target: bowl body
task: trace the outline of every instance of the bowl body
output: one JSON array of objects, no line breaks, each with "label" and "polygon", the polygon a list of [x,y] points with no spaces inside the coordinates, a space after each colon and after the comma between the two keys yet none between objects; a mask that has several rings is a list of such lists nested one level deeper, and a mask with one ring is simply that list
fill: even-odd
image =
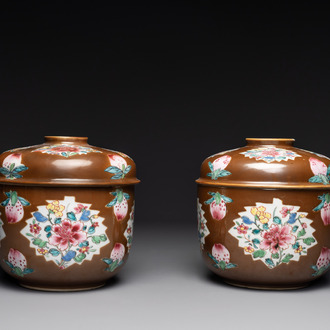
[{"label": "bowl body", "polygon": [[92,289],[103,285],[122,268],[126,261],[132,244],[134,213],[134,186],[138,181],[135,176],[135,165],[131,158],[124,154],[87,145],[86,138],[62,137],[48,137],[45,144],[12,150],[0,155],[1,172],[0,183],[0,244],[0,265],[4,271],[15,278],[23,286],[34,289],[54,291],[72,291]]},{"label": "bowl body", "polygon": [[[134,186],[106,188],[66,187],[50,187],[14,186],[2,185],[3,198],[2,203],[7,205],[2,207],[1,211],[0,244],[0,255],[1,265],[4,271],[18,280],[21,285],[32,288],[43,290],[79,290],[95,288],[101,286],[121,269],[127,259],[132,243],[134,212]],[[15,206],[10,205],[14,195],[17,200]],[[121,203],[117,202],[120,194],[122,199]]]},{"label": "bowl body", "polygon": [[[326,273],[330,266],[330,214],[329,159],[324,156],[314,154],[285,145],[273,145],[268,140],[266,145],[256,146],[253,140],[253,145],[232,151],[225,152],[212,156],[203,163],[201,177],[198,181],[197,211],[198,215],[198,232],[203,259],[209,269],[231,284],[250,288],[269,289],[293,289],[303,287]],[[273,157],[271,161],[268,154],[267,159],[246,157],[246,154],[260,157],[260,150],[271,149],[272,153],[275,147],[291,157],[291,159]],[[230,176],[235,177],[235,171],[240,171],[241,180],[230,181]],[[299,157],[300,167],[295,164],[295,157]],[[294,173],[299,180],[290,181]],[[289,170],[284,169],[289,165]]]}]

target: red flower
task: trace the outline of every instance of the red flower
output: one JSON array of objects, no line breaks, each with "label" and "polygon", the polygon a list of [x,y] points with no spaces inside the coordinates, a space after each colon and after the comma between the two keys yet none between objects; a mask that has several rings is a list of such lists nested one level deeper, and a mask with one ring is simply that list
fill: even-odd
[{"label": "red flower", "polygon": [[98,227],[99,227],[99,223],[98,222],[94,222],[92,225],[92,227],[95,227],[93,228]]},{"label": "red flower", "polygon": [[237,227],[238,233],[241,234],[246,234],[248,229],[249,229],[249,227],[244,225],[245,224],[241,224],[241,225]]},{"label": "red flower", "polygon": [[79,249],[80,254],[81,253],[83,253],[88,252],[90,247],[89,246],[85,246]]},{"label": "red flower", "polygon": [[30,224],[30,232],[36,234],[36,235],[39,234],[40,230],[41,232],[41,227],[37,224]]},{"label": "red flower", "polygon": [[87,206],[85,206],[82,204],[77,204],[77,205],[74,209],[75,213],[81,213],[82,211],[87,209]]},{"label": "red flower", "polygon": [[68,248],[69,242],[73,246],[75,246],[82,242],[86,240],[87,236],[85,232],[82,231],[84,224],[78,221],[73,223],[69,220],[65,220],[59,225],[55,225],[52,229],[54,233],[49,239],[49,243],[58,247],[62,251]]},{"label": "red flower", "polygon": [[283,226],[282,228],[276,225],[272,225],[270,229],[262,234],[264,240],[261,242],[260,247],[261,249],[266,250],[270,249],[271,253],[277,253],[281,247],[283,250],[288,248],[290,244],[294,244],[295,242],[295,236],[291,234],[291,227],[288,225]]}]

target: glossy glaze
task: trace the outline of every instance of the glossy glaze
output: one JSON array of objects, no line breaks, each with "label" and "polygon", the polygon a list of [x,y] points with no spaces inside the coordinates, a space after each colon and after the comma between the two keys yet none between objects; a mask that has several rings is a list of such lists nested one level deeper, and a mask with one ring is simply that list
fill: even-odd
[{"label": "glossy glaze", "polygon": [[245,147],[213,155],[204,161],[201,168],[201,177],[197,180],[198,185],[199,234],[203,258],[209,268],[228,282],[239,286],[274,289],[290,289],[304,286],[328,271],[330,255],[330,231],[328,209],[330,186],[327,178],[330,161],[327,157],[292,147],[293,139],[247,139],[249,144]]}]

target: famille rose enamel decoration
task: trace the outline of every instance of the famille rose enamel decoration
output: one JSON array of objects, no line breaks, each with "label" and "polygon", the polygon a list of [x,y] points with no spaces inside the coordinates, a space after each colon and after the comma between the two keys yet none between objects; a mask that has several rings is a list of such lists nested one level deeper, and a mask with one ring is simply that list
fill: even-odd
[{"label": "famille rose enamel decoration", "polygon": [[4,271],[17,279],[19,284],[32,289],[54,291],[69,291],[86,290],[101,287],[122,268],[132,247],[134,212],[134,187],[139,181],[136,177],[136,166],[132,159],[123,153],[107,149],[91,146],[87,142],[87,138],[47,136],[44,144],[10,150],[0,155],[0,169],[2,193],[0,199],[0,264]]},{"label": "famille rose enamel decoration", "polygon": [[293,147],[293,139],[270,139],[250,138],[245,147],[230,150],[208,157],[201,166],[201,177],[197,180],[198,186],[197,213],[198,217],[198,234],[203,258],[207,266],[229,284],[251,288],[266,289],[292,289],[304,287],[326,272],[330,267],[330,159],[322,155]]}]

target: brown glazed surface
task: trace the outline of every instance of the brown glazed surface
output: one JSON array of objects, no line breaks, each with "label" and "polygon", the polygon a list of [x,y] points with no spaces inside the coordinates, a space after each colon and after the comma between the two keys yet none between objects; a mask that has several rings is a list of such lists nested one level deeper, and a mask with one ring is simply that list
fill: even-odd
[{"label": "brown glazed surface", "polygon": [[[310,157],[314,158],[324,163],[328,168],[330,160],[323,156],[292,147],[293,139],[248,139],[248,146],[230,151],[217,154],[206,159],[203,163],[201,169],[201,176],[198,180],[198,197],[209,234],[207,232],[201,247],[203,258],[208,268],[231,284],[245,287],[267,289],[291,289],[303,287],[323,274],[316,274],[312,267],[317,264],[323,248],[330,249],[330,226],[322,219],[320,210],[313,210],[321,203],[320,196],[330,192],[330,187],[329,183],[308,182],[314,175],[310,165]],[[245,225],[242,216],[247,215],[253,222],[252,207],[263,205],[267,207],[273,203],[275,199],[280,199],[285,206],[296,206],[292,212],[302,212],[306,217],[301,217],[301,222],[305,227],[307,217],[311,221],[309,230],[315,230],[308,239],[315,240],[307,245],[302,242],[308,235],[303,235],[296,242],[307,248],[307,253],[301,253],[299,260],[280,263],[274,267],[269,267],[259,258],[253,258],[251,253],[245,253],[243,246],[239,246],[240,241],[236,236],[247,237],[246,246],[253,237],[252,228],[259,230],[254,224]],[[272,161],[268,163],[261,159],[249,158],[241,153],[253,148],[275,147],[293,151],[301,156],[291,160]],[[214,261],[210,256],[214,244],[220,244],[226,248],[230,255],[230,261],[234,266],[228,269],[217,268]],[[207,175],[211,170],[208,164],[225,155],[232,157],[224,169],[231,174],[214,179]],[[225,215],[219,216],[220,220],[212,216],[210,202],[206,202],[217,193],[227,197],[232,201],[227,201]],[[282,222],[279,226],[281,229],[290,218],[290,213],[282,217],[279,208],[269,217],[273,219],[276,211]],[[300,223],[297,221],[291,225],[288,236],[292,240],[293,235],[297,237],[298,231],[304,232],[301,226],[296,233],[292,231],[293,226]],[[246,226],[243,234],[238,232],[236,220],[241,225]],[[289,254],[291,241],[281,252]],[[262,250],[259,244],[249,247],[254,250]],[[298,256],[292,248],[290,254]],[[273,222],[271,228],[277,227]],[[273,262],[280,260],[273,258]],[[250,232],[246,227],[251,227]]]},{"label": "brown glazed surface", "polygon": [[[5,203],[0,206],[0,217],[3,223],[2,229],[5,234],[5,238],[0,239],[0,263],[3,270],[18,280],[21,285],[36,289],[62,291],[69,291],[91,289],[101,286],[122,268],[128,257],[130,246],[124,232],[128,229],[128,222],[132,220],[134,213],[134,184],[140,181],[136,179],[136,169],[133,160],[127,156],[120,153],[87,145],[86,138],[62,137],[48,137],[46,145],[61,144],[65,146],[64,150],[73,150],[65,147],[71,145],[87,146],[102,152],[88,152],[87,154],[64,156],[32,151],[44,145],[12,150],[4,153],[0,156],[0,167],[9,154],[17,153],[22,155],[20,162],[29,168],[18,173],[23,177],[15,178],[5,178],[3,174],[1,180],[1,192],[0,202],[4,202],[12,190],[30,204],[23,207],[24,215],[21,220],[14,222],[8,218]],[[42,213],[40,206],[45,207],[55,201],[63,204],[64,198],[71,198],[76,208],[78,204],[88,207],[95,216],[91,221],[82,221],[83,209],[72,224],[79,222],[87,228],[91,228],[91,222],[95,225],[91,236],[85,228],[85,237],[105,235],[107,241],[97,244],[89,238],[89,248],[96,250],[90,260],[86,259],[69,265],[65,267],[59,267],[53,260],[51,256],[47,259],[43,254],[37,251],[38,246],[34,246],[33,231],[29,232],[29,225],[33,218],[36,225],[40,225],[42,236],[48,230],[45,226],[46,222],[38,222],[34,216],[38,213]],[[26,258],[27,268],[34,270],[22,276],[15,274],[7,263],[11,249],[19,251]],[[110,165],[108,154],[120,155],[132,169],[119,179],[110,179],[115,174],[105,171]],[[119,188],[126,195],[127,211],[123,219],[118,219],[115,213],[114,206],[105,206],[115,199],[115,195]],[[115,245],[122,247],[125,252],[118,267],[111,271],[106,270],[109,265],[104,262],[104,258],[109,259]],[[55,247],[60,252],[59,246],[51,245],[44,239],[46,245],[39,247],[41,252]],[[76,255],[80,254],[81,246],[72,243],[71,250],[75,251]],[[61,226],[65,221],[69,222],[67,210],[64,208]],[[52,214],[52,224],[54,229],[54,214]],[[56,260],[61,260],[59,255]]]}]

